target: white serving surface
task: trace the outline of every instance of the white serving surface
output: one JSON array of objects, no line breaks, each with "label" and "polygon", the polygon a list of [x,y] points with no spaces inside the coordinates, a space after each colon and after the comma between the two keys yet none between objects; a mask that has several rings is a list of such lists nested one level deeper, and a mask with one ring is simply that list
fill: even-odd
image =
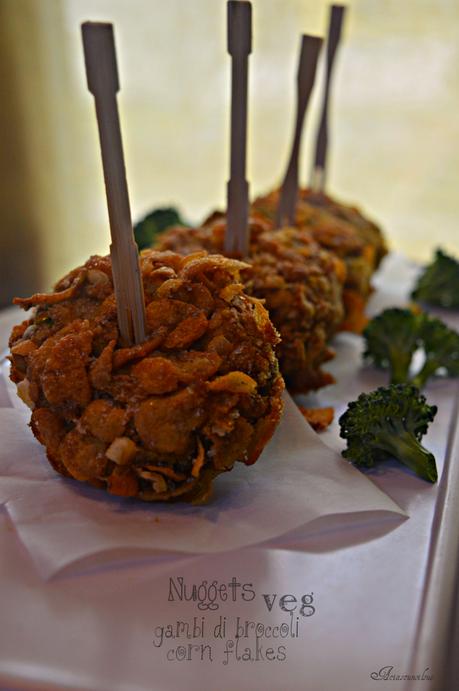
[{"label": "white serving surface", "polygon": [[[115,568],[86,567],[84,572],[59,575],[45,582],[34,568],[5,513],[0,514],[0,615],[0,687],[19,689],[67,689],[99,691],[235,691],[366,691],[386,685],[371,676],[386,667],[388,675],[433,675],[433,680],[415,680],[410,689],[447,689],[441,678],[446,664],[446,645],[457,566],[458,512],[456,499],[458,450],[451,426],[457,383],[435,381],[425,392],[430,403],[439,405],[439,413],[424,443],[435,452],[442,477],[437,486],[430,486],[392,462],[372,473],[370,478],[411,517],[402,523],[385,520],[349,525],[313,532],[299,530],[271,543],[220,554],[189,556],[140,557]],[[360,392],[384,383],[384,375],[367,368],[357,371],[360,339],[344,334],[337,339],[334,369],[340,375],[339,384],[320,393],[316,400],[337,404],[337,413]],[[260,641],[265,660],[236,661],[234,652],[226,654],[238,618],[274,627],[289,623],[292,617],[278,605],[283,594],[297,598],[293,629],[299,616],[298,637]],[[217,610],[200,610],[194,602],[168,601],[170,579],[182,577],[187,585],[215,582],[227,583],[234,577],[256,593],[253,601],[240,600],[222,602]],[[415,269],[396,256],[385,262],[373,306],[400,303]],[[176,621],[199,621],[205,616],[205,637],[188,640],[167,639],[158,647],[160,627]],[[300,616],[301,597],[313,593],[314,615]],[[226,641],[213,635],[220,616],[227,617]],[[0,316],[0,336],[3,348],[12,315]],[[181,655],[181,644],[188,656],[188,643],[205,646],[191,650],[192,660],[167,660]],[[387,687],[396,691],[408,688],[406,679],[387,681]],[[240,640],[239,655],[246,646],[257,655],[253,636]],[[285,644],[285,651],[272,653],[284,659],[268,660],[266,650],[272,644],[273,649]],[[339,447],[335,425],[325,438],[331,446]],[[283,600],[285,609],[295,607],[293,597]],[[209,644],[213,661],[207,660]],[[271,517],[267,506],[266,521]]]}]

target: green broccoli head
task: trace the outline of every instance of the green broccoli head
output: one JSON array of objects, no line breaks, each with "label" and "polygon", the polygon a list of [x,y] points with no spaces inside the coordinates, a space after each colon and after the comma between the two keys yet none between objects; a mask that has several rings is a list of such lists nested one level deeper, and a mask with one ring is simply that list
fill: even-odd
[{"label": "green broccoli head", "polygon": [[134,234],[139,250],[151,247],[157,236],[163,232],[168,228],[172,226],[182,226],[187,225],[182,219],[178,211],[174,208],[158,208],[153,210],[134,226]]},{"label": "green broccoli head", "polygon": [[365,344],[364,358],[379,367],[390,370],[391,376],[391,383],[400,383],[408,381],[410,364],[414,353],[419,346],[419,324],[420,316],[407,309],[391,308],[385,310],[369,322],[363,333]]},{"label": "green broccoli head", "polygon": [[439,248],[435,254],[435,259],[424,270],[419,278],[411,296],[414,300],[447,308],[459,308],[459,263],[455,258],[448,255]]},{"label": "green broccoli head", "polygon": [[428,405],[425,398],[416,387],[410,384],[393,384],[386,388],[382,387],[368,394],[362,393],[356,401],[349,403],[348,409],[339,419],[341,437],[347,440],[347,448],[343,452],[343,456],[359,467],[371,467],[380,462],[394,457],[407,466],[422,478],[430,482],[436,482],[438,476],[434,455],[421,445],[420,441],[427,430],[437,411],[437,407]]},{"label": "green broccoli head", "polygon": [[434,375],[443,373],[447,376],[451,377],[455,377],[459,376],[459,333],[450,328],[442,321],[424,314],[421,319],[419,328],[420,340],[425,356],[425,361],[423,366],[419,372],[413,377],[412,383],[419,388],[422,388],[430,377]]},{"label": "green broccoli head", "polygon": [[[378,366],[390,370],[392,384],[410,382],[421,389],[430,377],[441,374],[451,377],[459,376],[459,334],[440,320],[423,313],[416,314],[407,309],[389,308],[371,320],[364,331],[365,345],[364,358]],[[414,353],[418,349],[424,352],[425,359],[422,368],[413,375],[409,375]]]}]

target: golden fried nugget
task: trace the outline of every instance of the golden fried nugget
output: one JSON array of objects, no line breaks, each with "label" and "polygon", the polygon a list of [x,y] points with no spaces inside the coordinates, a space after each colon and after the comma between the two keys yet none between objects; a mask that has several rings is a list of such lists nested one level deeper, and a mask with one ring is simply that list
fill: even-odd
[{"label": "golden fried nugget", "polygon": [[279,338],[262,303],[244,292],[239,273],[247,264],[201,251],[188,258],[171,252],[146,251],[140,256],[146,303],[147,339],[141,344],[123,348],[120,344],[109,257],[94,257],[57,283],[55,294],[40,294],[18,302],[26,309],[34,307],[32,318],[13,329],[11,336],[11,376],[22,398],[33,408],[31,426],[36,438],[45,446],[50,463],[60,473],[124,497],[138,497],[148,501],[181,500],[202,502],[209,497],[211,483],[219,473],[230,470],[236,462],[254,463],[274,431],[281,415],[283,382],[274,351]]},{"label": "golden fried nugget", "polygon": [[[327,344],[343,319],[342,286],[346,273],[344,264],[339,258],[320,248],[310,232],[296,228],[289,228],[273,231],[269,222],[252,219],[250,257],[240,268],[244,287],[233,284],[224,286],[218,294],[221,299],[233,303],[242,289],[257,298],[262,299],[273,323],[282,338],[277,350],[281,371],[290,390],[304,392],[321,387],[333,382],[332,376],[321,369],[321,365],[334,355]],[[206,226],[199,228],[172,227],[158,238],[158,249],[179,252],[190,257],[200,249],[215,252],[223,252],[225,225],[222,215],[215,214]],[[224,357],[227,346],[224,335],[214,336],[212,328],[216,324],[214,315],[210,322],[209,332],[213,337],[207,346]],[[255,300],[253,308],[255,319],[259,319],[261,328],[266,322],[262,305]],[[191,272],[195,260],[190,260],[186,270]],[[226,317],[222,311],[216,318],[223,321]],[[250,348],[250,342],[241,345],[241,354],[244,348]]]},{"label": "golden fried nugget", "polygon": [[[381,229],[374,223],[362,215],[356,207],[345,205],[320,192],[315,192],[307,188],[300,190],[296,210],[295,226],[309,231],[320,246],[333,253],[345,263],[346,271],[343,293],[345,316],[339,329],[360,333],[366,323],[364,313],[366,303],[372,291],[371,278],[383,258],[388,252]],[[265,219],[274,223],[279,201],[279,191],[275,190],[270,193],[255,200],[252,209]]]}]

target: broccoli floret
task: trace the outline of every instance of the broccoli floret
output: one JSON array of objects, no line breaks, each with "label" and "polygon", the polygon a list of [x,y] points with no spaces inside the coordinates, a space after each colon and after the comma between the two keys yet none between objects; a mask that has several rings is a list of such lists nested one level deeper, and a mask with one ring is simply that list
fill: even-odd
[{"label": "broccoli floret", "polygon": [[411,296],[414,300],[447,308],[459,308],[459,263],[455,258],[448,255],[439,248],[435,254],[435,259],[424,270],[419,278]]},{"label": "broccoli floret", "polygon": [[400,383],[407,382],[409,377],[409,370],[413,355],[419,346],[419,324],[420,316],[407,309],[391,308],[385,310],[369,322],[363,332],[365,344],[364,358],[379,367],[390,370],[391,376],[391,383]]},{"label": "broccoli floret", "polygon": [[419,328],[420,342],[424,351],[425,357],[425,361],[423,366],[419,372],[412,378],[412,383],[420,389],[424,386],[427,380],[434,375],[443,372],[446,376],[453,377],[459,376],[459,333],[453,330],[440,320],[424,314],[421,319]]},{"label": "broccoli floret", "polygon": [[421,445],[420,441],[437,411],[437,407],[428,405],[424,396],[420,394],[417,388],[410,384],[393,384],[386,388],[382,387],[368,394],[362,393],[356,401],[350,403],[347,410],[339,419],[341,437],[347,439],[347,447],[342,454],[358,467],[372,467],[377,463],[394,457],[407,466],[423,479],[433,483],[437,481],[437,471],[434,455]]},{"label": "broccoli floret", "polygon": [[[363,333],[366,343],[364,358],[377,366],[390,370],[391,383],[411,383],[421,389],[432,375],[441,374],[451,377],[459,376],[459,334],[440,320],[423,313],[415,314],[407,309],[389,308],[371,320]],[[414,353],[418,349],[423,351],[425,358],[423,366],[417,373],[410,375],[410,370]]]},{"label": "broccoli floret", "polygon": [[157,236],[171,226],[182,226],[187,225],[182,219],[178,211],[174,208],[159,208],[152,211],[134,226],[134,234],[139,250],[151,247]]}]

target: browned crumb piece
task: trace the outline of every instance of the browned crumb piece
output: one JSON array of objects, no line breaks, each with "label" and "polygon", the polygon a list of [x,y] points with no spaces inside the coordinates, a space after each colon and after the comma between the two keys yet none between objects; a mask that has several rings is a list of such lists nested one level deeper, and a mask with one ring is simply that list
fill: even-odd
[{"label": "browned crumb piece", "polygon": [[332,407],[314,408],[309,408],[299,405],[298,408],[307,421],[315,431],[319,432],[323,431],[333,422],[334,416],[334,410]]}]

